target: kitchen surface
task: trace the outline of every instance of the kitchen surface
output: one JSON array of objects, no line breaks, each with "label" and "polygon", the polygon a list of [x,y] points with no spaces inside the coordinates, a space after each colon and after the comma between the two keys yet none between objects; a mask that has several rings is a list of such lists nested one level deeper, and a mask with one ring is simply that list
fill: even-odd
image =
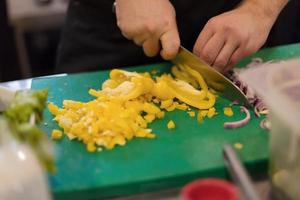
[{"label": "kitchen surface", "polygon": [[[126,65],[119,68],[80,71],[75,73],[68,71],[57,71],[57,54],[62,55],[59,45],[65,24],[69,19],[66,12],[69,4],[76,7],[81,4],[80,0],[69,1],[63,0],[7,0],[2,8],[6,13],[4,27],[0,36],[11,40],[3,44],[14,53],[7,57],[1,47],[0,68],[0,176],[0,199],[56,199],[111,199],[120,200],[151,199],[165,200],[232,199],[288,199],[292,200],[300,198],[299,155],[300,128],[298,123],[300,107],[299,91],[300,81],[300,33],[296,38],[299,27],[292,31],[295,37],[284,37],[278,30],[289,16],[286,10],[300,5],[292,1],[282,12],[271,32],[269,38],[261,49],[239,61],[232,72],[220,72],[194,53],[181,47],[174,58],[168,61],[160,59],[136,65]],[[114,34],[109,42],[119,43]]]}]

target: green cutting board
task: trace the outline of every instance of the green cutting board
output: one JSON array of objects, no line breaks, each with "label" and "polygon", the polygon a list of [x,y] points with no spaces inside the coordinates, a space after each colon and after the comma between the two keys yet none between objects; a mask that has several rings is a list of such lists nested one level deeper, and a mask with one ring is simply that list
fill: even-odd
[{"label": "green cutting board", "polygon": [[[234,116],[229,118],[223,115],[222,108],[228,106],[230,102],[222,98],[218,98],[216,108],[219,114],[212,119],[205,119],[202,124],[197,123],[196,118],[190,118],[185,111],[176,111],[167,113],[164,119],[155,121],[150,127],[158,136],[154,139],[135,139],[131,141],[124,147],[117,147],[112,150],[106,150],[96,153],[88,153],[82,143],[75,141],[69,141],[65,136],[61,141],[55,142],[55,148],[57,172],[49,175],[49,182],[55,199],[73,200],[80,199],[98,199],[109,197],[133,194],[143,192],[179,187],[190,181],[200,177],[226,177],[227,173],[222,158],[222,148],[224,144],[232,144],[239,143],[243,144],[243,149],[237,151],[241,159],[252,173],[266,172],[268,153],[268,133],[259,128],[260,119],[256,118],[251,110],[251,121],[247,126],[232,130],[223,129],[224,121],[233,121],[244,118],[244,114],[239,112],[238,107],[234,108]],[[38,78],[33,80],[32,85],[33,89],[48,88],[49,92],[48,100],[60,106],[65,98],[80,101],[88,101],[94,98],[88,95],[89,88],[98,89],[103,81],[108,78],[109,71],[100,71],[98,72],[77,74],[59,77],[45,78]],[[155,70],[162,72],[169,72],[171,63],[159,64],[127,68],[128,70],[141,72]],[[45,119],[42,127],[50,136],[51,130],[58,127],[50,113],[46,110],[44,114]],[[166,123],[172,119],[176,124],[176,128],[172,130],[167,130]],[[277,53],[272,57],[263,56],[269,54],[272,48],[259,56],[268,59],[281,58]],[[296,48],[300,56],[299,44]],[[284,56],[287,58],[292,56]]]}]

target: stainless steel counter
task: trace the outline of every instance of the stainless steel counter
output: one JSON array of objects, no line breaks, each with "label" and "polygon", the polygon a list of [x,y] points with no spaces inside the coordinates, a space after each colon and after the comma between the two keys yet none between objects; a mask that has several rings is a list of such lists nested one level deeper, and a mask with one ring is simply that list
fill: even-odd
[{"label": "stainless steel counter", "polygon": [[27,79],[13,81],[5,82],[0,83],[0,87],[1,86],[9,88],[16,90],[20,90],[29,89],[31,88],[31,84],[32,80],[31,78]]}]

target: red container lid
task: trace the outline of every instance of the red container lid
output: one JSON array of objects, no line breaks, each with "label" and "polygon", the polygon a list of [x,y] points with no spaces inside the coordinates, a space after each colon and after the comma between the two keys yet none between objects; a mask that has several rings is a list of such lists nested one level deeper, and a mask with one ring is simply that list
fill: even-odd
[{"label": "red container lid", "polygon": [[218,179],[200,179],[202,180],[197,180],[188,184],[183,188],[181,192],[181,196],[182,200],[238,200],[239,198],[239,193],[237,188],[232,184],[230,182]]}]

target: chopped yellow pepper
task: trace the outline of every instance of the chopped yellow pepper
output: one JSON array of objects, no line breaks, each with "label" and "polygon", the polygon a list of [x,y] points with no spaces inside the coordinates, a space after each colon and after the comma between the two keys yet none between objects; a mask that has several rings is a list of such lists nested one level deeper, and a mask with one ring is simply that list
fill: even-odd
[{"label": "chopped yellow pepper", "polygon": [[94,143],[95,142],[90,142],[86,145],[88,146],[86,147],[88,152],[95,152],[96,151],[96,147]]},{"label": "chopped yellow pepper", "polygon": [[216,116],[216,109],[213,107],[209,108],[209,109],[207,113],[207,117],[210,118],[212,118],[215,114]]},{"label": "chopped yellow pepper", "polygon": [[178,102],[176,102],[167,108],[165,109],[169,112],[170,112],[176,109],[176,105],[178,104],[174,104]]},{"label": "chopped yellow pepper", "polygon": [[173,120],[170,120],[167,125],[167,128],[170,129],[174,129],[175,128],[175,124]]},{"label": "chopped yellow pepper", "polygon": [[161,119],[164,118],[165,114],[165,112],[161,111],[157,113],[156,114],[157,118]]},{"label": "chopped yellow pepper", "polygon": [[235,143],[234,146],[236,149],[241,150],[243,148],[243,144],[239,143]]},{"label": "chopped yellow pepper", "polygon": [[189,107],[185,104],[176,104],[176,109],[183,110],[184,111],[188,109]]},{"label": "chopped yellow pepper", "polygon": [[233,116],[233,111],[231,107],[224,107],[223,109],[224,115],[229,116],[229,117]]},{"label": "chopped yellow pepper", "polygon": [[62,131],[55,129],[52,131],[51,138],[54,140],[58,140],[62,138]]},{"label": "chopped yellow pepper", "polygon": [[200,113],[203,118],[207,116],[208,112],[208,110],[201,110]]},{"label": "chopped yellow pepper", "polygon": [[54,115],[56,115],[60,114],[62,109],[59,109],[59,107],[55,105],[51,102],[48,104],[48,108],[50,112]]},{"label": "chopped yellow pepper", "polygon": [[190,111],[188,112],[187,112],[190,117],[195,117],[195,115],[196,115],[194,111]]},{"label": "chopped yellow pepper", "polygon": [[170,107],[173,103],[173,99],[169,99],[167,100],[161,101],[161,105],[160,108],[166,108]]},{"label": "chopped yellow pepper", "polygon": [[154,114],[148,114],[145,116],[144,117],[147,123],[151,123],[153,120],[154,122],[155,116]]},{"label": "chopped yellow pepper", "polygon": [[[103,83],[101,90],[90,89],[88,93],[96,98],[87,102],[81,102],[70,100],[64,100],[62,109],[52,103],[47,104],[49,111],[54,115],[54,119],[63,130],[70,140],[76,139],[85,144],[87,151],[94,152],[98,149],[112,149],[117,145],[123,146],[130,140],[136,137],[147,138],[155,138],[155,134],[147,126],[157,118],[162,119],[165,115],[165,111],[171,112],[176,109],[183,110],[191,110],[189,106],[200,109],[197,116],[198,121],[201,122],[205,116],[211,117],[216,114],[214,106],[216,99],[216,95],[209,90],[202,77],[198,72],[186,66],[180,66],[180,70],[176,67],[171,70],[178,79],[175,80],[171,75],[164,74],[152,79],[150,73],[142,73],[130,72],[123,70],[115,69],[110,72],[110,78]],[[62,137],[62,132],[58,130],[53,130],[52,135],[52,139],[58,139]],[[167,124],[168,129],[174,129],[175,125],[174,121],[170,120]],[[196,115],[193,111],[187,112],[192,118]],[[200,89],[196,88],[200,85]]]},{"label": "chopped yellow pepper", "polygon": [[202,123],[204,118],[202,115],[200,110],[199,110],[197,115],[197,119],[198,123]]}]

